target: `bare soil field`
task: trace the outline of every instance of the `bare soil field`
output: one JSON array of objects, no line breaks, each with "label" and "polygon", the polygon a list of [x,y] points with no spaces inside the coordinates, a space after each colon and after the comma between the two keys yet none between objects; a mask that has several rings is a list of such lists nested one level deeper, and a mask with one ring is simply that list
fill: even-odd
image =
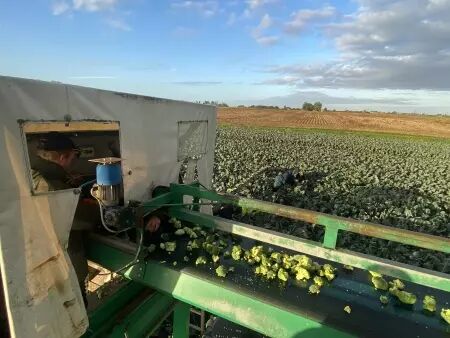
[{"label": "bare soil field", "polygon": [[407,114],[371,113],[365,112],[348,112],[342,111],[312,112],[294,109],[285,110],[281,109],[237,108],[218,108],[218,120],[219,124],[262,127],[279,127],[340,130],[389,133],[428,136],[450,138],[450,117]]}]

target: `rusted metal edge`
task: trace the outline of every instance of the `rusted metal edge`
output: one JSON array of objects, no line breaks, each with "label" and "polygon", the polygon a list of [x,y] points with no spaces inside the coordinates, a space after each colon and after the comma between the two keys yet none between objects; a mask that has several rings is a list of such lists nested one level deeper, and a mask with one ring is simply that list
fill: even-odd
[{"label": "rusted metal edge", "polygon": [[237,205],[241,207],[260,211],[277,215],[279,216],[324,226],[328,229],[336,229],[351,232],[376,238],[388,240],[417,247],[434,250],[446,253],[450,253],[450,239],[412,231],[361,221],[326,214],[314,211],[257,200],[221,194],[195,187],[186,185],[173,185],[174,193],[180,193],[206,199],[220,201]]},{"label": "rusted metal edge", "polygon": [[169,214],[180,219],[245,237],[317,257],[367,270],[375,271],[380,273],[418,284],[450,292],[450,276],[446,274],[405,264],[392,261],[343,249],[331,249],[323,247],[319,243],[284,234],[254,226],[217,217],[193,211],[177,208],[169,208]]}]

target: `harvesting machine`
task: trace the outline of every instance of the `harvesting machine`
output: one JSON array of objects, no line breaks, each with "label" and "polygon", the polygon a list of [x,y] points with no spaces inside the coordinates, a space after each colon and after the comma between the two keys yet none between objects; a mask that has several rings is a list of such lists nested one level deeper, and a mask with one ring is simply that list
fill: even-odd
[{"label": "harvesting machine", "polygon": [[[217,193],[211,190],[216,130],[216,112],[214,107],[189,103],[46,82],[0,77],[0,105],[2,133],[0,144],[2,163],[0,230],[1,266],[5,308],[11,337],[146,337],[156,332],[170,319],[173,324],[173,337],[180,338],[203,333],[205,316],[213,315],[263,335],[273,337],[450,337],[449,325],[439,315],[442,308],[449,308],[450,275],[339,248],[336,241],[341,233],[348,232],[450,254],[449,239],[247,198]],[[336,269],[336,278],[321,288],[319,294],[310,294],[306,283],[290,278],[287,282],[266,279],[255,275],[253,267],[241,260],[221,258],[222,264],[235,267],[225,278],[216,275],[214,263],[197,265],[187,250],[188,240],[181,236],[173,250],[149,250],[143,239],[147,218],[156,213],[209,234],[215,231],[220,234],[224,247],[237,243],[248,249],[256,243],[276,252],[306,255],[322,265],[329,264]],[[78,188],[44,192],[34,191],[31,173],[37,139],[50,132],[64,133],[70,136],[81,150],[76,166],[89,180]],[[234,207],[315,224],[324,228],[323,242],[315,242],[213,215],[211,205]],[[74,267],[78,265],[73,257],[88,259],[92,267],[101,267],[123,277],[109,294],[93,303],[89,298],[86,310]],[[388,280],[399,278],[418,299],[414,304],[404,304],[386,291],[377,290],[372,285],[369,272],[382,274]],[[76,229],[83,234],[77,254],[67,255],[68,239]],[[437,312],[422,310],[422,300],[425,295],[433,295],[437,301]],[[179,182],[180,167],[184,166],[184,183]],[[82,202],[92,207],[93,213],[79,207]],[[230,332],[211,336],[239,336],[235,331]],[[386,304],[379,302],[382,295],[391,300]],[[251,336],[243,328],[240,336]],[[194,325],[196,314],[202,319]],[[129,231],[135,233],[135,238],[128,236]]]}]

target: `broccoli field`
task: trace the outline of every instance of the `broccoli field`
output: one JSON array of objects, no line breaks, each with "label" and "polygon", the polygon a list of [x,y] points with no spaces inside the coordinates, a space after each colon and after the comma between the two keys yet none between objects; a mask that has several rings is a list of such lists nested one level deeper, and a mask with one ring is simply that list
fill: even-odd
[{"label": "broccoli field", "polygon": [[[213,185],[215,190],[350,218],[446,237],[450,235],[450,142],[445,140],[419,139],[413,137],[377,136],[352,133],[341,134],[315,131],[295,131],[232,127],[218,128]],[[448,273],[450,272],[450,255],[344,232],[339,238],[337,245],[348,249]],[[312,240],[321,240],[324,232],[321,226],[288,220],[276,216],[258,213],[242,213],[237,211],[232,214],[234,219]],[[274,188],[275,179],[279,173],[290,169],[296,178],[294,182]]]}]

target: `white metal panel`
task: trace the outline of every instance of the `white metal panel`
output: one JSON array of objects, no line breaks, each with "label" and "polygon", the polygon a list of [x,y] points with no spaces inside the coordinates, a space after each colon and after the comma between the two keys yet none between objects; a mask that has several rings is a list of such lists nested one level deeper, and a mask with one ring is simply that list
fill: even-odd
[{"label": "white metal panel", "polygon": [[199,160],[199,179],[204,185],[209,186],[212,178],[215,136],[216,114],[214,107],[59,84],[6,77],[0,77],[0,171],[2,175],[0,182],[0,262],[12,335],[16,337],[78,337],[86,330],[88,323],[76,277],[66,251],[68,237],[78,199],[71,189],[32,197],[27,171],[25,156],[18,120],[62,120],[69,114],[72,120],[84,120],[89,119],[119,121],[124,174],[124,191],[126,199],[148,199],[151,185],[166,185],[177,180],[180,165],[177,161],[178,146],[177,137],[178,121],[208,120],[207,154]]}]

